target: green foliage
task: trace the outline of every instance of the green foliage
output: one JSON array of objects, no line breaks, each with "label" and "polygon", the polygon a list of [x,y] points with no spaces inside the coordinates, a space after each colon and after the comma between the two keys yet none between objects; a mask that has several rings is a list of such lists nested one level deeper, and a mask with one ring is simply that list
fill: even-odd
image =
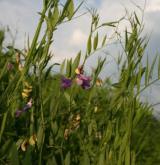
[{"label": "green foliage", "polygon": [[[141,102],[140,95],[147,87],[159,80],[159,75],[160,61],[158,64],[158,78],[153,80],[153,73],[158,56],[155,58],[150,66],[148,60],[146,65],[142,65],[142,59],[147,44],[141,35],[142,26],[135,12],[131,17],[129,21],[131,26],[130,31],[126,29],[125,34],[124,52],[126,59],[122,61],[122,57],[118,57],[118,63],[122,66],[120,69],[120,74],[116,83],[112,83],[110,79],[106,79],[103,84],[97,83],[99,76],[105,64],[106,58],[103,59],[99,58],[96,67],[91,76],[86,76],[83,69],[86,64],[86,60],[96,51],[104,47],[106,43],[107,36],[100,38],[99,33],[100,28],[109,27],[115,28],[121,20],[107,23],[99,24],[99,16],[95,11],[91,11],[92,16],[91,29],[88,39],[85,55],[80,51],[75,58],[66,60],[61,64],[59,74],[52,74],[51,70],[56,65],[60,65],[56,63],[48,67],[48,63],[52,56],[49,50],[51,44],[53,40],[53,35],[58,26],[67,21],[71,21],[74,15],[82,4],[79,4],[76,10],[72,0],[68,0],[62,7],[59,1],[48,0],[43,2],[43,8],[40,14],[40,19],[32,43],[28,46],[28,50],[25,52],[9,47],[4,51],[3,48],[4,32],[0,31],[0,135],[0,164],[22,164],[26,165],[30,164],[65,165],[75,164],[92,165],[125,165],[132,165],[136,164],[145,165],[158,164],[160,161],[159,157],[160,151],[160,135],[159,130],[160,126],[160,122],[152,116],[152,108],[149,104]],[[41,27],[46,22],[46,30],[41,39],[40,37]],[[70,83],[65,87],[63,83]]]}]

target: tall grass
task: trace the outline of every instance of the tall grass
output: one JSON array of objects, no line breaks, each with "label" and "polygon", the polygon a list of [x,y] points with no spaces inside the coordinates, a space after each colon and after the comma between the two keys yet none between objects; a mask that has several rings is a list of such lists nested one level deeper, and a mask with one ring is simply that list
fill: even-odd
[{"label": "tall grass", "polygon": [[[144,140],[147,131],[150,125],[146,122],[146,126],[141,131],[139,127],[144,119],[151,119],[152,107],[148,104],[140,102],[140,94],[149,86],[160,79],[160,70],[158,67],[158,74],[156,79],[152,80],[153,69],[155,68],[156,58],[150,66],[148,61],[146,65],[142,65],[142,60],[147,43],[142,36],[142,26],[136,14],[131,15],[129,20],[130,26],[130,30],[125,30],[125,43],[122,45],[125,57],[125,61],[119,58],[118,64],[121,66],[120,73],[117,83],[113,83],[107,79],[103,82],[99,79],[99,75],[105,63],[105,59],[99,59],[97,63],[97,67],[91,75],[86,75],[84,69],[87,60],[93,53],[106,45],[106,36],[101,40],[99,36],[99,31],[105,26],[116,27],[121,20],[107,23],[99,24],[99,17],[97,13],[92,12],[92,21],[85,54],[79,52],[75,58],[65,61],[60,65],[61,69],[59,74],[53,75],[51,71],[54,66],[59,64],[56,63],[48,67],[48,63],[52,57],[49,50],[53,40],[55,30],[63,23],[67,21],[71,21],[82,4],[75,8],[73,0],[67,0],[62,8],[58,0],[52,1],[44,1],[42,10],[37,28],[31,44],[25,52],[18,50],[13,47],[8,47],[7,51],[3,50],[4,33],[1,30],[0,37],[0,129],[0,164],[22,164],[26,165],[33,164],[62,165],[77,164],[90,165],[88,164],[105,165],[126,165],[143,164],[141,157],[145,148]],[[42,38],[40,38],[41,29],[43,24],[46,24],[46,29]],[[81,64],[80,62],[82,57],[84,58]],[[136,133],[139,129],[141,132]]]}]

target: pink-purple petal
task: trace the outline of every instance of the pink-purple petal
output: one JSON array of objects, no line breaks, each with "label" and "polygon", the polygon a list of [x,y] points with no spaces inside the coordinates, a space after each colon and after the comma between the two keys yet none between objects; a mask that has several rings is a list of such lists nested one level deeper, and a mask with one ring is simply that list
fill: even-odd
[{"label": "pink-purple petal", "polygon": [[90,87],[90,85],[91,77],[80,74],[78,76],[77,74],[76,82],[79,86],[80,84],[82,88],[85,89],[89,89]]},{"label": "pink-purple petal", "polygon": [[72,83],[72,80],[68,78],[63,77],[61,80],[61,86],[63,89],[67,89],[67,88],[71,87]]}]

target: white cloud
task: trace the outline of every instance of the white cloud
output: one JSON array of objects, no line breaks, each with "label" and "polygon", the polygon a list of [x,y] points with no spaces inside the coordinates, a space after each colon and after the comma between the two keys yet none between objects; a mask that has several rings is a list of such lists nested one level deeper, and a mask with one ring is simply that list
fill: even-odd
[{"label": "white cloud", "polygon": [[151,0],[147,2],[146,12],[155,12],[160,11],[160,1],[158,0],[153,0],[155,1],[152,0],[151,2]]},{"label": "white cloud", "polygon": [[60,50],[54,49],[53,51],[55,55],[54,57],[53,55],[53,60],[51,61],[61,63],[64,59],[73,57],[75,54],[74,55],[75,52],[74,51]]},{"label": "white cloud", "polygon": [[22,48],[24,47],[25,34],[30,34],[31,37],[33,34],[38,21],[38,15],[36,12],[40,10],[41,3],[37,3],[36,2],[37,0],[33,1],[35,2],[23,0],[12,1],[10,0],[6,0],[4,1],[0,1],[0,25],[4,26],[2,27],[9,26],[14,36],[16,30],[18,31],[17,36],[16,46]]},{"label": "white cloud", "polygon": [[83,45],[86,41],[87,39],[87,35],[80,29],[75,29],[73,32],[73,33],[71,37],[70,44],[73,46],[79,46]]},{"label": "white cloud", "polygon": [[[19,0],[15,1],[9,0],[0,1],[0,23],[4,25],[9,25],[13,30],[18,28],[17,46],[23,48],[24,44],[24,39],[25,33],[30,34],[30,39],[33,37],[34,31],[38,21],[39,15],[38,17],[37,11],[40,11],[41,7],[41,2],[38,0],[33,1],[31,0],[25,1],[27,0]],[[58,55],[58,59],[63,59],[67,57],[75,56],[79,50],[85,50],[87,40],[90,28],[91,16],[90,18],[88,14],[81,17],[59,27],[54,36],[54,42],[52,46],[53,51],[56,49],[55,57],[57,53]],[[100,18],[101,22],[106,22],[116,20],[120,18],[124,15],[124,8],[126,7],[130,12],[136,9],[136,8],[130,0],[116,1],[118,0],[88,0],[88,4],[94,5],[98,7],[98,11],[100,14]],[[152,30],[154,27],[154,32],[159,34],[158,22],[158,18],[155,20],[156,16],[147,15],[147,17],[145,20],[147,25],[146,27],[147,31]],[[156,10],[159,6],[159,0],[148,0],[147,5],[147,11]],[[139,0],[134,0],[135,4],[140,4],[141,7],[143,7],[145,0],[137,1]],[[110,28],[105,28],[100,35],[101,36],[106,33],[110,34]],[[123,21],[120,27],[122,31],[126,25]],[[67,53],[58,53],[62,51]],[[158,26],[155,29],[155,24]]]}]

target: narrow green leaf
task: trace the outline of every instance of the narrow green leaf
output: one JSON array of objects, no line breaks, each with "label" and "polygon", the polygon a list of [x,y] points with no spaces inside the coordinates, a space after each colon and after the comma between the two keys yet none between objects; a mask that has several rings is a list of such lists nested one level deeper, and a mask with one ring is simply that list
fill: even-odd
[{"label": "narrow green leaf", "polygon": [[139,92],[141,84],[142,70],[142,66],[140,64],[138,75],[136,78],[137,79],[136,84],[137,82],[136,86],[137,84],[137,92]]},{"label": "narrow green leaf", "polygon": [[44,139],[44,129],[42,124],[39,124],[39,126],[37,136],[37,143],[38,149],[40,149]]},{"label": "narrow green leaf", "polygon": [[65,91],[64,95],[66,99],[69,103],[72,101],[72,105],[75,106],[76,104],[74,100],[72,99],[71,101],[71,96],[66,92]]},{"label": "narrow green leaf", "polygon": [[90,165],[90,160],[88,154],[85,152],[83,152],[83,155],[80,160],[80,165]]},{"label": "narrow green leaf", "polygon": [[102,42],[102,48],[104,46],[106,42],[107,36],[105,35]]},{"label": "narrow green leaf", "polygon": [[135,18],[138,24],[140,25],[140,22],[135,12],[134,11]]},{"label": "narrow green leaf", "polygon": [[22,165],[28,165],[32,164],[32,153],[31,155],[32,151],[32,146],[28,146],[27,150],[25,154],[24,161],[23,159]]},{"label": "narrow green leaf", "polygon": [[90,34],[88,39],[87,46],[88,56],[91,52],[92,47],[91,38],[91,34]]},{"label": "narrow green leaf", "polygon": [[[99,155],[98,160],[98,161],[97,165],[106,165],[105,162],[105,152],[104,151]],[[109,163],[109,162],[108,161],[108,163]]]},{"label": "narrow green leaf", "polygon": [[110,121],[108,124],[108,127],[107,127],[104,139],[104,143],[108,143],[108,142],[110,139],[112,135],[112,125]]},{"label": "narrow green leaf", "polygon": [[83,0],[77,7],[74,11],[73,16],[72,14],[72,18],[76,12],[77,12],[84,2]]},{"label": "narrow green leaf", "polygon": [[71,76],[72,66],[72,59],[68,60],[67,61],[66,72],[66,76],[69,77]]},{"label": "narrow green leaf", "polygon": [[68,14],[68,18],[70,21],[74,13],[74,4],[73,0],[68,0],[70,1],[67,9]]},{"label": "narrow green leaf", "polygon": [[127,44],[128,46],[128,33],[126,28],[125,33],[125,51],[127,51],[127,46],[128,48]]},{"label": "narrow green leaf", "polygon": [[57,65],[61,65],[57,63],[53,64],[47,69],[47,70],[45,74],[44,78],[47,79],[50,73],[52,68]]},{"label": "narrow green leaf", "polygon": [[53,156],[52,158],[48,159],[47,164],[48,165],[57,165],[57,163],[55,157]]},{"label": "narrow green leaf", "polygon": [[155,65],[157,59],[157,55],[153,60],[152,65],[151,63],[151,67],[149,73],[149,79],[153,77],[152,76]]},{"label": "narrow green leaf", "polygon": [[88,126],[88,135],[91,136],[92,132],[92,124],[91,122]]},{"label": "narrow green leaf", "polygon": [[63,74],[64,74],[64,71],[66,60],[63,60],[63,61],[60,68],[60,73]]},{"label": "narrow green leaf", "polygon": [[125,165],[130,165],[130,160],[131,162],[130,158],[131,160],[130,153],[131,151],[129,145],[126,146],[125,157]]},{"label": "narrow green leaf", "polygon": [[[61,13],[61,15],[59,19],[59,21],[61,21],[62,22],[64,18],[68,17],[69,20],[71,16],[71,15],[73,8],[72,10],[73,6],[72,8],[73,3],[72,5],[73,1],[74,0],[67,0],[65,4]],[[68,10],[72,9],[71,10],[71,11]]]},{"label": "narrow green leaf", "polygon": [[12,139],[8,140],[2,145],[1,146],[0,153],[0,157],[4,157],[3,156],[8,154],[11,146],[12,146],[12,140],[10,140]]},{"label": "narrow green leaf", "polygon": [[111,22],[103,23],[102,26],[107,26],[116,27],[116,25],[114,24],[118,23],[116,20],[115,22]]},{"label": "narrow green leaf", "polygon": [[52,120],[51,125],[51,129],[54,136],[57,134],[58,130],[58,126],[56,121],[53,122]]},{"label": "narrow green leaf", "polygon": [[94,50],[96,50],[98,45],[98,31],[94,39]]},{"label": "narrow green leaf", "polygon": [[132,151],[131,154],[131,165],[136,165],[136,162],[135,164],[136,160],[136,155],[134,151]]},{"label": "narrow green leaf", "polygon": [[19,161],[17,148],[15,143],[12,144],[11,155],[11,159],[12,165],[19,165]]},{"label": "narrow green leaf", "polygon": [[146,64],[147,62],[146,66],[145,77],[145,86],[147,86],[149,78],[149,66],[148,55],[147,57],[147,61]]},{"label": "narrow green leaf", "polygon": [[69,151],[66,156],[64,161],[64,165],[70,165],[70,164],[71,160],[70,162],[71,156],[70,152]]},{"label": "narrow green leaf", "polygon": [[47,16],[45,16],[45,18],[47,26],[48,32],[47,30],[48,36],[49,34],[52,30],[52,26],[51,22]]},{"label": "narrow green leaf", "polygon": [[59,19],[59,12],[58,5],[56,5],[53,12],[51,19],[52,28],[53,27],[57,24],[57,23]]},{"label": "narrow green leaf", "polygon": [[79,65],[81,57],[81,50],[77,55],[72,65],[72,70],[71,77],[73,77],[75,73],[75,70]]},{"label": "narrow green leaf", "polygon": [[158,67],[158,77],[160,80],[160,58],[159,56]]}]

